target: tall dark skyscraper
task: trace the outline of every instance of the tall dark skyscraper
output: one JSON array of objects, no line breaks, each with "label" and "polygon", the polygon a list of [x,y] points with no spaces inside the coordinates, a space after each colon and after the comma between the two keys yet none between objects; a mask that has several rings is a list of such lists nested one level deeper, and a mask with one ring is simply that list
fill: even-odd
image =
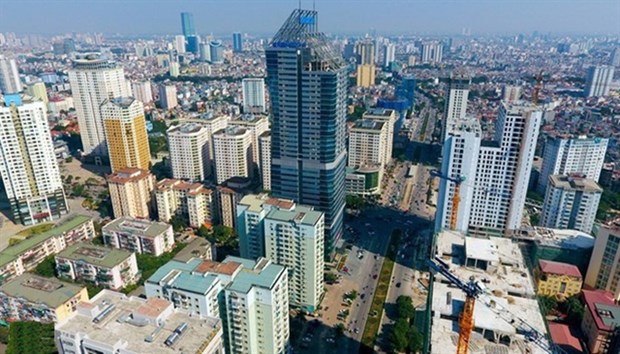
[{"label": "tall dark skyscraper", "polygon": [[272,164],[271,171],[273,196],[293,199],[299,203],[311,205],[326,214],[326,239],[325,250],[327,256],[333,252],[335,242],[342,235],[345,200],[345,178],[346,150],[345,146],[347,74],[346,64],[339,53],[331,46],[323,33],[318,32],[316,11],[296,9],[289,17],[274,37],[266,51],[267,71],[267,81],[271,99],[272,117]]},{"label": "tall dark skyscraper", "polygon": [[233,52],[242,52],[243,50],[243,42],[242,35],[240,32],[237,32],[233,33]]},{"label": "tall dark skyscraper", "polygon": [[191,36],[195,36],[196,35],[196,31],[194,25],[194,21],[193,14],[188,12],[182,12],[181,15],[182,32],[185,37]]}]

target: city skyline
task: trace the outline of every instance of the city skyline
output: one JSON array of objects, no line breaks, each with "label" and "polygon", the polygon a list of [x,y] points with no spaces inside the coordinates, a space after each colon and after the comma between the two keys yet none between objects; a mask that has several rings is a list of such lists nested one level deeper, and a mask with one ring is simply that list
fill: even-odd
[{"label": "city skyline", "polygon": [[[574,0],[563,2],[555,0],[531,1],[518,1],[508,0],[496,1],[480,0],[461,3],[447,0],[428,2],[409,0],[364,0],[360,1],[346,0],[327,1],[321,0],[315,2],[301,1],[302,8],[314,8],[324,14],[321,19],[321,27],[326,33],[341,34],[364,34],[374,31],[384,35],[413,33],[426,34],[459,34],[466,27],[473,34],[505,34],[537,31],[544,33],[620,34],[620,26],[616,20],[620,15],[620,2],[609,0],[588,1],[584,0]],[[299,1],[289,0],[255,1],[243,0],[228,1],[216,0],[200,2],[159,0],[156,7],[148,8],[145,1],[123,2],[122,6],[109,6],[115,2],[88,0],[88,9],[84,10],[84,1],[67,0],[53,3],[36,0],[6,2],[0,3],[0,32],[13,31],[19,33],[51,34],[73,32],[102,32],[108,34],[142,35],[147,34],[181,34],[179,12],[189,12],[194,14],[194,24],[197,33],[229,34],[236,31],[271,35],[282,18],[299,5]],[[22,11],[24,3],[30,4],[28,11]],[[255,21],[257,13],[261,13],[260,22]],[[56,18],[60,21],[49,22],[48,18]]]}]

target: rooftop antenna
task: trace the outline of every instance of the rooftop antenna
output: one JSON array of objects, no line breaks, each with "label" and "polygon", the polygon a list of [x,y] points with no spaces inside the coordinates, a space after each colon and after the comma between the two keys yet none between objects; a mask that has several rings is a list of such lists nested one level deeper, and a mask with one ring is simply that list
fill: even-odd
[{"label": "rooftop antenna", "polygon": [[316,2],[317,1],[313,0],[313,12],[316,11],[315,6],[316,8],[315,4],[316,6]]},{"label": "rooftop antenna", "polygon": [[301,10],[301,0],[299,0],[298,3],[298,9]]}]

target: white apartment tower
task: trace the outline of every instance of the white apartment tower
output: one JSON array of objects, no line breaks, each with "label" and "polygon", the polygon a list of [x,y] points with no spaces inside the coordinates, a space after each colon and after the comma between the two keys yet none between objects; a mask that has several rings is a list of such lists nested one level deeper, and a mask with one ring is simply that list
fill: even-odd
[{"label": "white apartment tower", "polygon": [[252,155],[252,135],[250,131],[244,128],[233,126],[218,132],[213,135],[213,140],[215,159],[216,179],[216,183],[220,184],[232,177],[246,177],[253,178]]},{"label": "white apartment tower", "polygon": [[394,131],[396,122],[398,118],[398,113],[394,110],[390,109],[378,108],[372,108],[364,112],[362,119],[367,120],[371,120],[375,121],[384,122],[387,126],[387,132],[385,144],[386,150],[385,149],[386,163],[388,163],[391,161],[393,148],[393,142],[395,135]]},{"label": "white apartment tower", "polygon": [[185,53],[186,51],[186,39],[184,35],[176,35],[175,37],[174,46],[175,50],[180,54]]},{"label": "white apartment tower", "polygon": [[422,63],[441,63],[442,59],[442,55],[443,49],[442,44],[438,42],[429,42],[423,44],[422,51]]},{"label": "white apartment tower", "polygon": [[384,49],[383,66],[387,68],[391,65],[391,63],[395,61],[395,45],[391,43],[389,43],[384,46]]},{"label": "white apartment tower", "polygon": [[270,130],[262,134],[259,138],[259,143],[260,159],[261,163],[260,172],[262,180],[263,190],[271,191],[271,135]]},{"label": "white apartment tower", "polygon": [[4,94],[17,93],[22,91],[22,85],[19,76],[18,67],[17,67],[15,59],[7,57],[0,55],[0,93]]},{"label": "white apartment tower", "polygon": [[161,85],[159,88],[159,98],[160,104],[162,109],[170,110],[175,108],[178,104],[177,95],[177,91],[176,86],[172,85]]},{"label": "white apartment tower", "polygon": [[604,138],[595,138],[584,136],[571,137],[571,136],[551,135],[547,137],[543,154],[543,161],[540,175],[538,181],[537,189],[539,193],[544,194],[550,175],[560,175],[579,174],[595,181],[599,180],[608,144],[608,139]]},{"label": "white apartment tower", "polygon": [[155,184],[155,176],[148,171],[135,168],[126,168],[107,176],[108,186],[115,219],[124,216],[149,219],[152,209],[152,196]]},{"label": "white apartment tower", "polygon": [[108,152],[100,106],[107,99],[132,96],[125,78],[123,69],[114,62],[107,60],[96,54],[87,54],[76,59],[73,64],[73,69],[69,71],[69,79],[80,128],[82,144],[84,149],[83,153],[98,156],[107,156]]},{"label": "white apartment tower", "polygon": [[268,117],[264,115],[246,114],[239,116],[229,122],[229,126],[234,126],[246,129],[250,132],[252,141],[252,161],[256,168],[260,170],[261,168],[261,163],[259,141],[259,137],[265,132],[269,130],[269,122]]},{"label": "white apartment tower", "polygon": [[236,227],[240,243],[241,256],[247,258],[266,257],[276,263],[288,267],[290,304],[309,312],[314,312],[318,307],[323,290],[323,272],[324,262],[323,258],[324,238],[324,214],[309,206],[297,205],[291,200],[270,197],[266,194],[244,196],[237,206],[237,220]]},{"label": "white apartment tower", "polygon": [[469,88],[471,80],[467,73],[452,73],[449,80],[447,90],[444,116],[442,122],[442,131],[441,140],[444,141],[447,139],[447,132],[451,125],[461,121],[465,118],[466,114],[468,100]]},{"label": "white apartment tower", "polygon": [[131,84],[132,88],[133,96],[138,100],[147,105],[153,102],[153,97],[151,83],[150,81],[138,81]]},{"label": "white apartment tower", "polygon": [[262,113],[266,112],[265,89],[265,85],[264,78],[246,78],[242,80],[243,109],[243,113]]},{"label": "white apartment tower", "polygon": [[210,135],[208,130],[204,125],[192,122],[170,127],[167,132],[173,178],[192,181],[199,182],[206,180],[211,175],[211,171],[209,159],[209,153]]},{"label": "white apartment tower", "polygon": [[354,126],[351,128],[349,136],[348,163],[348,167],[355,168],[373,166],[385,166],[389,161],[389,157],[387,154],[388,132],[388,122],[363,119],[355,122]]},{"label": "white apartment tower", "polygon": [[584,284],[596,289],[600,289],[611,292],[615,300],[620,300],[620,221],[614,221],[600,227],[597,235],[584,282]]},{"label": "white apartment tower", "polygon": [[15,222],[30,225],[51,221],[68,212],[68,208],[50,133],[46,113],[46,108],[43,102],[33,100],[28,96],[18,94],[4,95],[0,103],[0,172]]},{"label": "white apartment tower", "polygon": [[550,175],[549,182],[546,192],[542,211],[541,226],[558,229],[572,229],[581,231],[587,233],[591,233],[594,223],[602,192],[602,190],[595,181],[588,179],[578,175]]},{"label": "white apartment tower", "polygon": [[191,183],[176,179],[165,179],[158,182],[155,191],[155,197],[158,215],[158,220],[162,222],[168,222],[175,214],[187,218],[191,227],[197,228],[205,224],[213,225],[216,214],[216,207],[215,196],[212,190],[199,183]]},{"label": "white apartment tower", "polygon": [[614,66],[601,65],[599,66],[593,66],[588,69],[586,77],[585,89],[585,93],[586,97],[596,97],[605,96],[609,94],[610,87],[614,74]]},{"label": "white apartment tower", "polygon": [[[480,141],[479,129],[474,121],[460,127],[460,123],[448,128],[448,139],[444,147],[444,159],[441,173],[446,176],[464,179],[460,187],[460,202],[456,229],[476,235],[501,235],[508,234],[520,226],[525,199],[542,115],[542,111],[536,105],[520,101],[513,103],[502,103],[496,123],[495,137],[490,141]],[[449,227],[452,210],[452,198],[454,191],[454,183],[441,181],[436,229]]]},{"label": "white apartment tower", "polygon": [[508,102],[518,101],[520,99],[521,95],[521,86],[513,85],[505,85],[502,90],[503,101]]},{"label": "white apartment tower", "polygon": [[[473,203],[473,182],[475,178],[480,150],[482,133],[478,121],[471,116],[466,119],[454,121],[449,127],[443,146],[442,173],[455,179],[465,178],[459,189],[460,204],[456,218],[455,230],[465,233],[468,227],[471,209],[469,206]],[[435,225],[436,231],[450,228],[453,206],[453,200],[456,189],[455,183],[442,178],[440,182],[439,194],[435,219]]]}]

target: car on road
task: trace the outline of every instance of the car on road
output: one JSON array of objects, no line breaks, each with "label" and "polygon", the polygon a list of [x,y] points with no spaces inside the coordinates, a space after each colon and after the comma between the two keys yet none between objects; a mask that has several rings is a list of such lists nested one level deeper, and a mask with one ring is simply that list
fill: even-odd
[{"label": "car on road", "polygon": [[374,274],[372,277],[373,279],[377,279],[378,275],[377,277],[377,274]]},{"label": "car on road", "polygon": [[360,297],[361,300],[364,300],[365,296],[365,294],[361,294]]},{"label": "car on road", "polygon": [[401,282],[397,282],[395,286],[398,288],[402,287],[401,286]]},{"label": "car on road", "polygon": [[355,328],[354,331],[354,333],[358,334],[360,332],[359,328]]}]

